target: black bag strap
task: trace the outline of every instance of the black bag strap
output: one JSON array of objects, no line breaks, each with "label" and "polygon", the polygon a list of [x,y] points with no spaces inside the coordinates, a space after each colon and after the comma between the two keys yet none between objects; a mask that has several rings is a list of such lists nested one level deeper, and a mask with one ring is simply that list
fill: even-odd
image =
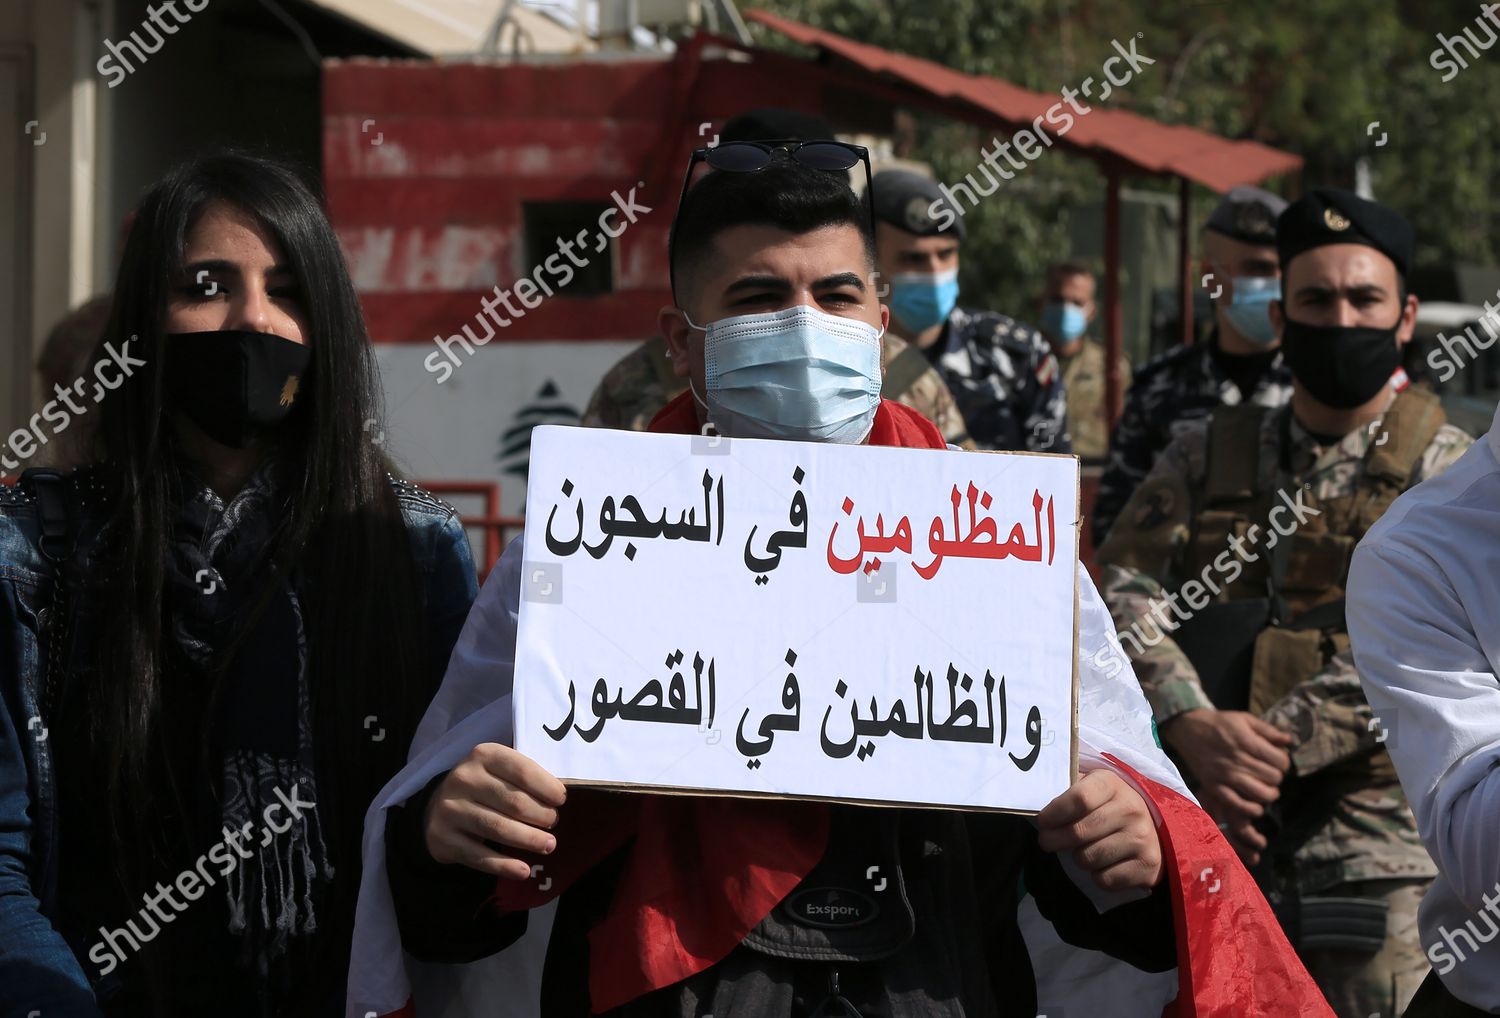
[{"label": "black bag strap", "polygon": [[37,502],[40,530],[39,548],[43,556],[55,570],[72,555],[74,536],[64,477],[60,471],[48,468],[32,468],[23,473],[21,483],[30,489]]},{"label": "black bag strap", "polygon": [[53,596],[43,626],[48,643],[48,654],[43,679],[39,706],[44,725],[50,717],[56,694],[61,655],[64,651],[68,603],[65,565],[74,553],[77,535],[76,521],[70,509],[65,476],[59,471],[48,468],[32,468],[24,472],[20,483],[28,488],[36,499],[40,535],[38,547],[43,557],[52,568]]},{"label": "black bag strap", "polygon": [[1299,950],[1345,950],[1371,954],[1381,949],[1385,942],[1390,904],[1385,898],[1332,897],[1316,896],[1301,898],[1300,903],[1299,925],[1294,943]]},{"label": "black bag strap", "polygon": [[1287,622],[1286,628],[1294,630],[1331,629],[1347,633],[1346,608],[1346,598],[1339,598],[1311,608]]}]

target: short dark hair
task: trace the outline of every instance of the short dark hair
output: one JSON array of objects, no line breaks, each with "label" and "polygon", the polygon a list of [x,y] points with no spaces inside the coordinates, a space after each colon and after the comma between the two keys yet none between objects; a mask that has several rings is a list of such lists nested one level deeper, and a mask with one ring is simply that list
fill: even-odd
[{"label": "short dark hair", "polygon": [[860,231],[870,268],[875,264],[875,246],[867,210],[842,174],[806,167],[778,150],[765,168],[752,172],[714,170],[689,189],[679,210],[673,247],[669,253],[680,296],[691,288],[695,269],[710,252],[714,238],[724,230],[743,225],[767,225],[798,235],[829,226],[849,225]]},{"label": "short dark hair", "polygon": [[1066,279],[1074,276],[1086,275],[1093,279],[1094,274],[1092,270],[1081,262],[1073,261],[1056,262],[1047,268],[1044,287],[1049,291]]}]

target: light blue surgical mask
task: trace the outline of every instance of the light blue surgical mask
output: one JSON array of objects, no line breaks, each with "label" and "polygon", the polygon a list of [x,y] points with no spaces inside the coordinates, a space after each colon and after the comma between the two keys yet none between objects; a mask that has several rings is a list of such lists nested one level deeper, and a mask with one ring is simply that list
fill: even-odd
[{"label": "light blue surgical mask", "polygon": [[1084,334],[1088,324],[1086,312],[1082,306],[1070,302],[1054,301],[1044,304],[1041,319],[1041,327],[1046,334],[1062,344],[1072,343]]},{"label": "light blue surgical mask", "polygon": [[1269,317],[1268,308],[1271,302],[1280,299],[1281,293],[1280,280],[1275,277],[1234,277],[1233,282],[1233,299],[1223,310],[1230,324],[1247,340],[1259,346],[1270,346],[1277,338]]},{"label": "light blue surgical mask", "polygon": [[881,397],[882,331],[862,321],[831,315],[806,304],[778,311],[725,318],[701,327],[688,320],[690,326],[705,332],[705,395],[699,399],[718,433],[733,438],[764,438],[850,444],[859,444],[869,435]]},{"label": "light blue surgical mask", "polygon": [[904,273],[891,276],[891,291],[887,302],[893,314],[909,329],[920,332],[944,321],[956,305],[959,289],[956,268],[948,271],[933,274],[921,273]]}]

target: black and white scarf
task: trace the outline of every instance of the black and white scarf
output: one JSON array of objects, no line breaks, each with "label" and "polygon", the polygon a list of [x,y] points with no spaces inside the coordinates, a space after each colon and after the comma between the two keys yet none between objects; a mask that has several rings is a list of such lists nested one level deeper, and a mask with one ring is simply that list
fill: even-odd
[{"label": "black and white scarf", "polygon": [[[333,877],[316,807],[304,811],[298,820],[284,807],[275,814],[278,833],[266,824],[266,810],[283,800],[276,793],[307,803],[317,803],[308,676],[308,648],[300,602],[294,585],[284,577],[266,599],[271,551],[284,512],[272,484],[272,467],[266,463],[227,504],[207,486],[186,495],[178,509],[171,533],[167,576],[172,638],[191,666],[207,679],[223,666],[224,653],[236,642],[239,646],[223,675],[216,713],[204,722],[215,725],[222,752],[221,826],[226,835],[241,831],[240,843],[252,857],[235,856],[238,864],[226,877],[230,933],[240,936],[243,946],[241,961],[263,978],[286,955],[291,939],[315,932],[314,886]],[[266,603],[248,632],[240,631],[262,600]]]}]

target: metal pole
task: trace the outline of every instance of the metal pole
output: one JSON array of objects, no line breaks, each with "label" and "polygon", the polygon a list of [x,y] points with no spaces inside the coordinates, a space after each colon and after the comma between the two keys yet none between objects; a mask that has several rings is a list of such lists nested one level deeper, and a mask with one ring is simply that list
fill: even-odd
[{"label": "metal pole", "polygon": [[1105,396],[1105,410],[1110,423],[1118,419],[1122,404],[1123,382],[1119,375],[1119,362],[1123,348],[1120,276],[1121,259],[1120,254],[1121,239],[1120,176],[1117,166],[1111,163],[1106,166],[1107,184],[1104,249],[1105,261],[1104,295],[1106,375]]},{"label": "metal pole", "polygon": [[1191,246],[1192,230],[1191,217],[1191,182],[1185,177],[1179,179],[1179,258],[1181,320],[1180,339],[1185,346],[1194,343],[1193,310],[1194,304],[1192,251]]}]

